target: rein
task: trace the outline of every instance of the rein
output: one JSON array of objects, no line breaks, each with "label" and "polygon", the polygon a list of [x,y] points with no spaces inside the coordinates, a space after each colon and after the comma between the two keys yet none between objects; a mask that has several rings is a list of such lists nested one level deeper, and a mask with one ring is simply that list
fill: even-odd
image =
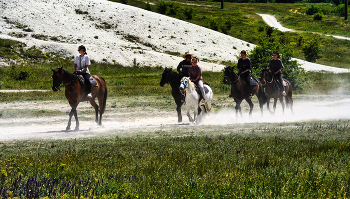
[{"label": "rein", "polygon": [[64,86],[66,86],[74,82],[77,78],[77,76],[75,76],[75,77],[71,82],[61,85],[57,88],[60,92],[61,91],[60,88]]},{"label": "rein", "polygon": [[273,74],[272,77],[272,79],[269,83],[266,79],[265,77],[266,83],[272,84],[271,83],[273,82],[274,78]]}]

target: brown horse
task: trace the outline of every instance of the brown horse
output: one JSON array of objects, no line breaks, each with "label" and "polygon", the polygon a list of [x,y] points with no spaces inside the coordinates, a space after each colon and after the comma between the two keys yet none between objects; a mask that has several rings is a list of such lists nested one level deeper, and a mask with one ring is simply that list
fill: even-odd
[{"label": "brown horse", "polygon": [[171,85],[172,91],[172,95],[174,99],[177,106],[176,110],[178,114],[178,122],[182,122],[181,106],[182,106],[184,102],[182,100],[184,96],[181,94],[179,88],[181,79],[183,76],[171,70],[173,69],[170,68],[165,68],[163,74],[162,73],[162,78],[160,82],[160,86],[163,87],[166,83]]},{"label": "brown horse", "polygon": [[[79,103],[83,101],[89,101],[92,106],[94,107],[96,116],[95,120],[98,125],[101,126],[102,114],[104,113],[106,106],[107,93],[107,89],[106,84],[104,79],[95,75],[91,76],[96,80],[98,87],[92,87],[91,90],[92,98],[88,99],[83,85],[78,79],[77,75],[70,73],[67,71],[62,69],[63,67],[55,69],[52,69],[53,73],[52,80],[53,78],[53,85],[52,90],[55,91],[59,90],[60,87],[65,86],[65,95],[72,109],[69,114],[69,120],[67,125],[66,130],[70,130],[72,116],[74,115],[76,121],[76,125],[75,130],[79,130],[79,122],[76,109]],[[98,99],[99,105],[96,104],[95,100],[96,96]],[[98,113],[101,115],[98,121]],[[59,85],[63,83],[62,86]]]},{"label": "brown horse", "polygon": [[[262,72],[261,76],[262,80],[266,86],[265,87],[265,91],[267,98],[267,108],[270,112],[271,113],[275,113],[277,99],[279,99],[282,105],[283,112],[284,114],[285,105],[283,101],[282,87],[281,89],[279,85],[279,84],[273,74],[267,69],[263,69]],[[286,94],[285,98],[286,102],[286,107],[289,108],[289,106],[292,112],[293,112],[292,88],[291,84],[288,80],[283,78],[283,80],[285,83],[285,90]],[[270,110],[269,105],[270,98],[274,98],[273,112]]]},{"label": "brown horse", "polygon": [[[232,69],[234,68],[227,66],[224,70],[224,83],[230,85],[231,85],[231,93],[233,98],[236,103],[235,110],[236,108],[236,114],[238,114],[238,112],[242,115],[240,103],[245,99],[249,105],[250,109],[249,113],[250,115],[252,114],[253,106],[254,106],[247,92],[246,91],[246,87],[243,82],[239,75]],[[266,102],[266,96],[263,89],[261,82],[256,78],[252,78],[255,80],[256,84],[251,86],[251,93],[253,96],[256,95],[258,99],[261,112],[262,115],[263,113],[263,106]]]}]

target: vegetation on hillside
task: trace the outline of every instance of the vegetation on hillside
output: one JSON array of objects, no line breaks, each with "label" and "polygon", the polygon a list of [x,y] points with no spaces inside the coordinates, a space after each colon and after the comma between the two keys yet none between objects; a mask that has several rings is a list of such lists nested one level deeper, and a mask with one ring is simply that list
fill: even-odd
[{"label": "vegetation on hillside", "polygon": [[[277,41],[287,44],[294,52],[295,57],[331,66],[343,68],[350,68],[350,57],[346,55],[350,50],[350,41],[336,39],[326,35],[338,35],[350,37],[350,30],[349,21],[345,21],[341,14],[343,9],[342,5],[326,3],[297,3],[293,4],[271,3],[230,3],[225,1],[225,9],[220,9],[220,2],[204,1],[196,1],[174,0],[168,1],[150,0],[146,3],[140,0],[128,1],[129,5],[165,14],[173,17],[216,30],[228,35],[259,45],[260,38],[267,35],[275,37]],[[276,16],[279,21],[285,26],[292,29],[297,30],[297,32],[282,32],[275,30],[271,30],[256,13],[269,14]],[[318,55],[312,55],[303,49],[310,48],[309,41],[317,37],[318,39],[315,48],[319,48]],[[313,15],[307,15],[307,13],[313,13]],[[315,17],[318,12],[321,15]],[[119,0],[111,0],[113,1],[120,2]]]}]

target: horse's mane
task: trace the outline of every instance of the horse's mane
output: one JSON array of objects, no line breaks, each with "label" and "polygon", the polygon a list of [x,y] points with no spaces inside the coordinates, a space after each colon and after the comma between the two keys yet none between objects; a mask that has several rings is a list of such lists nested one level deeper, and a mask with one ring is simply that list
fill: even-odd
[{"label": "horse's mane", "polygon": [[64,76],[69,80],[67,81],[73,81],[76,77],[77,76],[73,74],[66,70],[59,68],[56,69],[60,70],[60,69],[64,72]]},{"label": "horse's mane", "polygon": [[190,85],[192,89],[195,90],[195,85],[188,77],[189,81],[189,87]]}]

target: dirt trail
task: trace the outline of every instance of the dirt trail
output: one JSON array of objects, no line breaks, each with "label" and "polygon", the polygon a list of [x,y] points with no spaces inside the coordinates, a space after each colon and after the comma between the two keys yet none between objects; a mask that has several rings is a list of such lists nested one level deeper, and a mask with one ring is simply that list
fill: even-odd
[{"label": "dirt trail", "polygon": [[[69,105],[64,101],[17,102],[15,103],[0,103],[0,112],[2,115],[0,118],[0,141],[39,139],[60,139],[81,138],[101,136],[117,136],[122,133],[134,133],[158,131],[160,129],[165,129],[170,130],[175,129],[181,131],[181,128],[193,128],[194,131],[204,125],[215,126],[222,126],[240,124],[258,123],[265,125],[272,123],[283,123],[322,120],[329,120],[350,119],[350,96],[346,95],[335,96],[321,95],[319,96],[298,96],[294,101],[294,114],[288,108],[283,115],[280,103],[278,101],[275,115],[270,114],[264,105],[264,114],[262,117],[256,103],[254,110],[253,115],[249,118],[246,103],[243,103],[243,117],[237,117],[233,105],[227,108],[223,108],[219,110],[215,110],[207,116],[203,118],[200,124],[190,124],[186,115],[185,107],[183,107],[183,123],[178,123],[175,109],[170,112],[164,110],[160,110],[156,107],[146,108],[139,107],[129,108],[114,108],[108,107],[103,118],[103,127],[98,127],[94,121],[94,114],[92,109],[88,103],[81,103],[78,108],[78,114],[80,121],[80,131],[65,131],[68,119]],[[43,115],[30,116],[21,116],[20,113],[26,110],[38,110],[42,111]],[[6,117],[10,111],[19,113],[13,117]],[[73,118],[71,128],[75,129],[75,121]],[[44,114],[50,112],[49,116]]]}]

